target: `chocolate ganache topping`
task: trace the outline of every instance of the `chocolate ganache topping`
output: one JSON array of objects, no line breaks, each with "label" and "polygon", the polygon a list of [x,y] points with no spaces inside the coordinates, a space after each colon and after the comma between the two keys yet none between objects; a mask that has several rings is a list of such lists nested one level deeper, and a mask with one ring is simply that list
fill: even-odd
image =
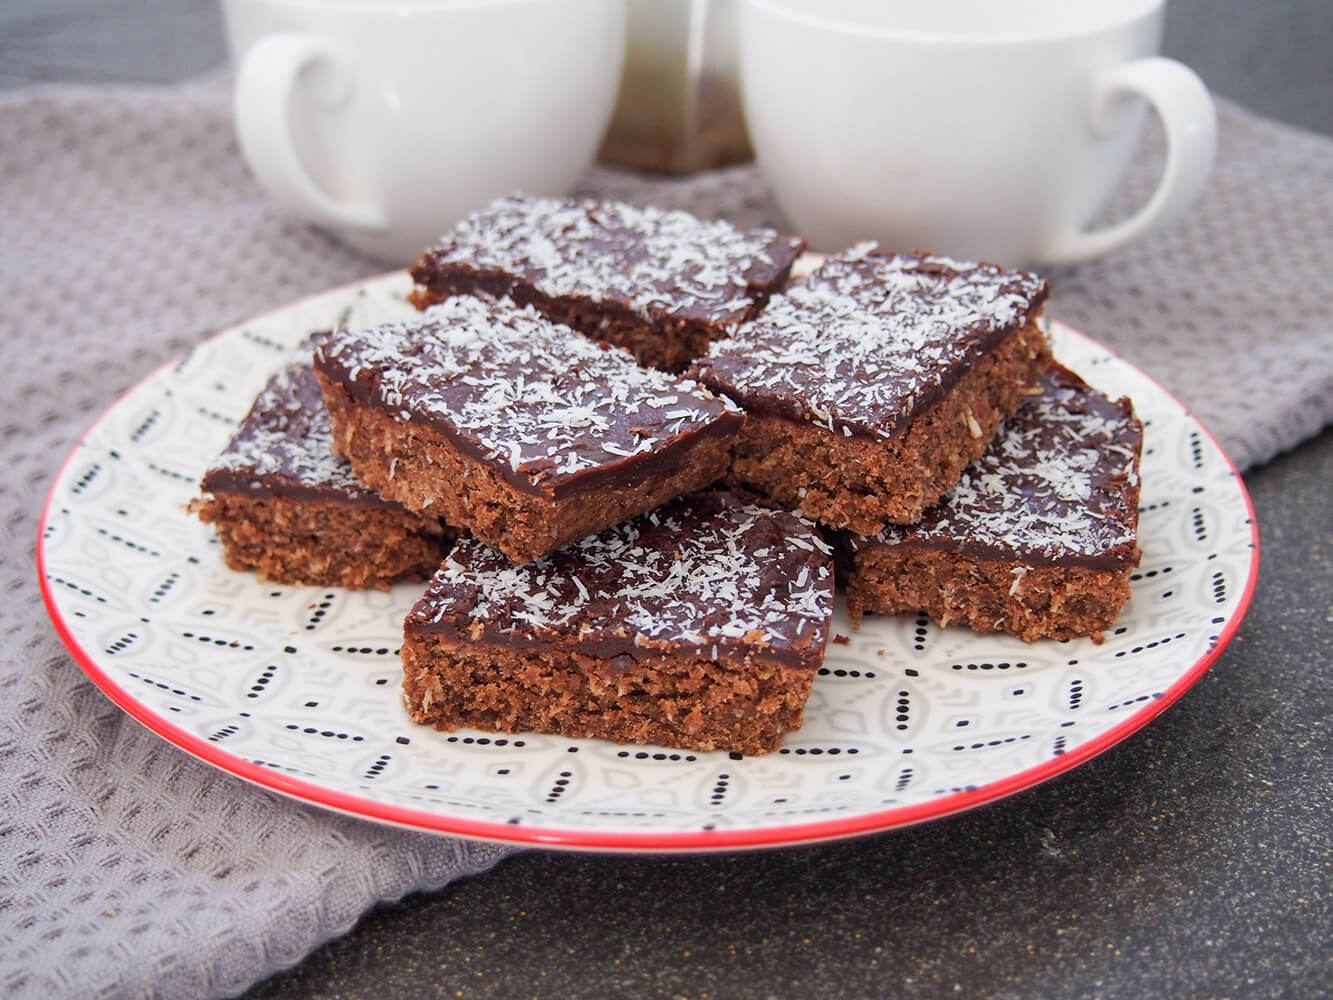
[{"label": "chocolate ganache topping", "polygon": [[833,570],[827,547],[813,525],[799,517],[725,493],[705,493],[683,498],[527,564],[513,567],[497,552],[471,538],[461,538],[405,621],[405,631],[542,648],[565,647],[603,658],[648,658],[656,652],[691,652],[709,659],[744,657],[756,651],[791,665],[818,667],[826,640],[833,599]]},{"label": "chocolate ganache topping", "polygon": [[1050,292],[1045,281],[1034,275],[927,254],[881,254],[874,243],[864,243],[825,261],[818,269],[773,297],[757,317],[741,325],[732,337],[712,343],[708,355],[696,361],[688,374],[752,411],[808,421],[846,435],[860,434],[888,439],[905,430],[913,417],[939,399],[971,367],[1003,339],[1034,318]]},{"label": "chocolate ganache topping", "polygon": [[1040,379],[1044,394],[1027,398],[1018,413],[1004,424],[987,452],[965,469],[959,485],[912,526],[890,526],[872,540],[853,539],[853,546],[876,542],[956,549],[980,557],[1115,569],[1136,562],[1138,464],[1143,432],[1128,399],[1112,400],[1087,386],[1076,374],[1056,365]]},{"label": "chocolate ganache topping", "polygon": [[479,285],[494,295],[508,294],[519,280],[531,284],[537,292],[555,299],[578,299],[621,306],[648,321],[663,316],[725,324],[739,322],[754,306],[754,297],[784,273],[806,245],[804,240],[765,229],[742,231],[723,221],[704,221],[682,211],[637,207],[621,203],[514,196],[502,198],[464,220],[437,245],[426,252],[412,274],[417,281],[428,282],[435,273],[457,266],[490,277]]},{"label": "chocolate ganache topping", "polygon": [[744,418],[729,400],[718,398],[691,381],[637,366],[624,351],[604,349],[570,329],[512,301],[460,296],[431,307],[418,320],[359,330],[336,330],[316,340],[315,363],[324,376],[344,386],[361,403],[383,409],[399,419],[428,425],[446,436],[459,449],[493,465],[515,487],[531,493],[557,496],[604,487],[654,472],[678,444],[693,438],[734,435]]}]

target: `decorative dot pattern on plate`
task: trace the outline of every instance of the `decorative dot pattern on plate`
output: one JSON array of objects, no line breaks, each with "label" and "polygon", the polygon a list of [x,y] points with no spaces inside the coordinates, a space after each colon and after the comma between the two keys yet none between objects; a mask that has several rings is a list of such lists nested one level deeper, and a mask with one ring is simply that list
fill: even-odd
[{"label": "decorative dot pattern on plate", "polygon": [[397,657],[404,615],[422,591],[416,583],[370,592],[265,585],[226,568],[209,530],[183,512],[207,463],[221,448],[239,419],[267,378],[309,332],[345,317],[350,324],[388,322],[409,313],[407,275],[397,274],[304,301],[216,337],[139,385],[105,414],[65,463],[46,511],[39,553],[52,615],[83,666],[117,702],[170,741],[241,777],[342,811],[419,828],[559,847],[680,850],[765,846],[842,836],[919,821],[1009,793],[1064,770],[1136,729],[1193,682],[1238,623],[1250,596],[1256,562],[1249,501],[1230,463],[1191,417],[1154,382],[1088,338],[1056,325],[1055,355],[1105,393],[1131,396],[1146,425],[1140,537],[1144,557],[1132,583],[1134,596],[1102,646],[1087,640],[1034,643],[917,623],[915,616],[871,617],[855,632],[840,607],[831,628],[851,641],[830,644],[800,731],[790,734],[780,752],[757,758],[570,740],[538,734],[440,733],[411,724],[399,703]]}]

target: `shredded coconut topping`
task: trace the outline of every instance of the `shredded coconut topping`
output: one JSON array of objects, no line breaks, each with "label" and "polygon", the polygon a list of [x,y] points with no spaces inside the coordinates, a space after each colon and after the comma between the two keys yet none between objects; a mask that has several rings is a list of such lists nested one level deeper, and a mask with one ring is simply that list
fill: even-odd
[{"label": "shredded coconut topping", "polygon": [[516,475],[536,484],[613,464],[660,449],[681,436],[701,431],[737,409],[730,401],[717,398],[694,382],[636,366],[626,353],[603,348],[533,310],[504,299],[492,301],[463,295],[429,308],[416,323],[394,323],[357,331],[336,330],[316,346],[316,362],[327,376],[348,385],[349,390],[405,420],[430,424]]},{"label": "shredded coconut topping", "polygon": [[796,515],[746,502],[727,494],[711,493],[684,498],[522,566],[510,566],[503,556],[472,538],[461,539],[407,618],[408,630],[430,631],[443,625],[462,634],[477,623],[490,634],[540,642],[556,641],[614,650],[764,646],[814,666],[822,655],[833,599],[833,570],[827,547],[812,524]]},{"label": "shredded coconut topping", "polygon": [[1034,275],[924,254],[880,255],[874,243],[865,243],[827,261],[813,273],[772,298],[762,313],[740,327],[732,338],[713,342],[707,356],[696,363],[690,374],[748,407],[767,409],[839,432],[891,438],[918,412],[948,390],[966,370],[1031,317],[1047,296],[1047,283]]},{"label": "shredded coconut topping", "polygon": [[229,443],[204,477],[205,491],[215,487],[259,491],[288,487],[345,495],[350,499],[380,501],[376,495],[364,488],[352,474],[350,464],[332,454],[332,425],[309,360],[291,363],[271,377],[258,396]]},{"label": "shredded coconut topping", "polygon": [[1113,402],[1061,368],[1043,377],[1044,394],[1028,398],[1018,414],[1005,423],[986,454],[966,468],[958,486],[912,526],[889,526],[874,540],[892,545],[907,540],[960,547],[998,557],[1058,561],[1129,558],[1136,542],[1138,466],[1142,432],[1128,400]]},{"label": "shredded coconut topping", "polygon": [[683,211],[633,207],[624,203],[550,199],[515,195],[497,200],[485,209],[466,218],[424,257],[434,265],[455,264],[478,270],[494,270],[521,277],[545,295],[624,304],[642,317],[683,314],[716,322],[738,321],[754,305],[749,285],[764,285],[787,268],[804,243],[768,229],[741,231],[724,221],[703,221]]}]

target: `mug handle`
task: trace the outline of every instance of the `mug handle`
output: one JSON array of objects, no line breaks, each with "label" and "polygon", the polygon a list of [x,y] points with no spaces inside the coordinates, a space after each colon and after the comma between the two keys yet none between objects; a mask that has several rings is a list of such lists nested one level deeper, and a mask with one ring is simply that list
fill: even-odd
[{"label": "mug handle", "polygon": [[1166,139],[1166,161],[1161,179],[1148,201],[1130,218],[1096,231],[1069,234],[1044,255],[1050,264],[1071,264],[1103,255],[1180,216],[1201,192],[1214,165],[1217,147],[1217,119],[1215,106],[1203,82],[1191,69],[1169,58],[1153,57],[1130,62],[1107,73],[1096,86],[1091,125],[1098,135],[1107,135],[1113,130],[1113,110],[1127,96],[1138,95],[1148,100],[1162,121]]},{"label": "mug handle", "polygon": [[343,203],[331,197],[314,182],[299,158],[293,138],[292,97],[300,78],[309,69],[307,89],[319,108],[335,111],[349,100],[355,80],[347,60],[322,39],[299,33],[273,33],[252,44],[241,59],[234,96],[234,113],[241,150],[259,181],[281,205],[296,214],[323,225],[369,231],[387,230],[387,219],[368,206]]}]

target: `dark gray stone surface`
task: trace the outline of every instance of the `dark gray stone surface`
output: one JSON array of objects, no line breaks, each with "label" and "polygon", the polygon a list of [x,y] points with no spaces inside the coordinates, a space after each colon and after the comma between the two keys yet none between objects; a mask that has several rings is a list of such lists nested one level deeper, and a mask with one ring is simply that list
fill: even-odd
[{"label": "dark gray stone surface", "polygon": [[[1333,431],[1248,474],[1262,539],[1261,576],[1249,615],[1232,643],[1197,685],[1153,723],[1109,752],[1049,783],[963,816],[838,844],[741,855],[668,858],[526,853],[473,880],[374,911],[349,935],[251,991],[248,997],[754,997],[823,996],[1316,997],[1333,993],[1333,804],[1328,669],[1333,660],[1333,534],[1328,506],[1333,475]],[[0,88],[36,81],[152,82],[173,80],[218,66],[225,54],[214,0],[8,0],[0,11]],[[1274,117],[1333,134],[1333,9],[1327,0],[1172,0],[1165,49],[1192,64],[1215,90]]]}]

